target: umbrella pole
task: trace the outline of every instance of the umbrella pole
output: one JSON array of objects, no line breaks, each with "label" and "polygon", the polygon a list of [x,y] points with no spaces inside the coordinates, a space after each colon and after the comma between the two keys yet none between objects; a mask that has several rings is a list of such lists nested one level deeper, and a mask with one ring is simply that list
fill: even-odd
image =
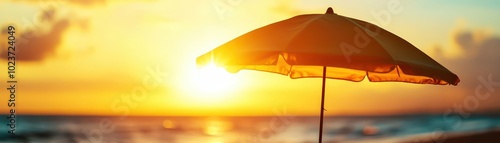
[{"label": "umbrella pole", "polygon": [[326,76],[326,66],[323,66],[322,84],[322,92],[321,103],[320,116],[320,120],[319,137],[319,143],[323,142],[322,141],[323,122],[324,110],[324,104],[325,92]]}]

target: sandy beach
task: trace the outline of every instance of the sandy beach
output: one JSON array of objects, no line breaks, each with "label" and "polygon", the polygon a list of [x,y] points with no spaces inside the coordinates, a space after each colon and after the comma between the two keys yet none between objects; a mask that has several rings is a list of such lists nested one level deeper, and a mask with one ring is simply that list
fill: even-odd
[{"label": "sandy beach", "polygon": [[496,130],[465,133],[455,133],[443,134],[440,136],[436,135],[434,136],[430,134],[423,136],[416,137],[402,142],[409,143],[416,143],[414,142],[421,143],[498,143],[500,140],[500,129],[494,129]]}]

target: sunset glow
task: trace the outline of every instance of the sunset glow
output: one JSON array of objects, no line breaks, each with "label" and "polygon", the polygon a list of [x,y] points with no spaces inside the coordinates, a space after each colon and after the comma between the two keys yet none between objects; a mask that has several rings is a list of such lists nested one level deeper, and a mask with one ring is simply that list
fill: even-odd
[{"label": "sunset glow", "polygon": [[217,67],[213,64],[209,64],[209,65],[198,69],[187,79],[181,82],[184,92],[190,92],[193,99],[198,100],[204,100],[208,102],[215,101],[223,101],[227,97],[229,93],[239,90],[238,84],[235,75],[228,72],[223,68]]},{"label": "sunset glow", "polygon": [[[400,1],[401,11],[394,11],[387,2],[371,1],[298,0],[284,1],[247,0],[229,3],[225,0],[189,1],[160,0],[155,1],[59,1],[52,3],[40,3],[36,1],[0,1],[0,32],[10,24],[19,29],[17,33],[19,51],[18,58],[19,114],[64,115],[122,115],[126,113],[115,109],[127,109],[130,115],[213,116],[244,116],[275,115],[274,110],[286,108],[290,114],[313,116],[318,114],[321,91],[321,78],[293,79],[283,75],[245,70],[234,74],[212,64],[196,68],[197,57],[251,30],[301,14],[323,14],[328,7],[332,7],[337,14],[351,17],[373,23],[405,39],[461,78],[459,86],[441,86],[400,83],[374,83],[367,80],[356,82],[328,79],[326,85],[325,115],[349,115],[414,114],[441,113],[457,104],[462,104],[467,97],[473,95],[481,77],[487,78],[491,73],[493,81],[500,81],[498,62],[500,28],[499,5],[497,1],[438,1]],[[500,96],[491,96],[489,100],[481,101],[476,111],[500,111],[500,106],[495,101],[499,101]],[[217,135],[219,123],[208,123],[206,134]],[[7,33],[0,33],[0,55],[6,55],[4,43],[7,38]],[[138,100],[134,96],[136,89],[144,89],[144,99]],[[0,101],[7,101],[6,90],[1,90]],[[6,59],[2,56],[0,69],[7,69]],[[174,124],[167,121],[162,124],[166,128],[174,128]],[[220,2],[227,5],[224,10],[214,6]],[[0,73],[3,89],[5,76]],[[1,113],[8,113],[7,108],[0,108]],[[160,76],[154,73],[166,74]]]}]

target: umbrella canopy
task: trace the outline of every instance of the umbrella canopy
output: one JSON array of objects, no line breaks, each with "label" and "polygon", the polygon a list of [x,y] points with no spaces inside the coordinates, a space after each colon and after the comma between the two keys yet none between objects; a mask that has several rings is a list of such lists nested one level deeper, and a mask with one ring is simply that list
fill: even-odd
[{"label": "umbrella canopy", "polygon": [[366,77],[373,82],[394,81],[427,84],[448,84],[457,85],[460,80],[457,76],[405,40],[390,32],[370,23],[336,14],[332,10],[324,14],[311,14],[295,16],[289,19],[274,23],[249,32],[236,38],[197,58],[197,65],[205,65],[211,62],[219,66],[225,67],[229,72],[236,72],[243,69],[259,70],[287,75],[293,78],[322,77],[322,67],[326,66],[326,78],[340,79],[354,81],[361,81]]},{"label": "umbrella canopy", "polygon": [[366,77],[373,82],[383,82],[388,81],[443,85],[457,85],[460,80],[457,76],[428,56],[410,43],[396,35],[373,24],[359,20],[335,14],[330,7],[325,14],[311,14],[295,16],[289,19],[277,22],[249,32],[234,39],[197,58],[196,63],[202,66],[211,63],[223,67],[232,72],[237,72],[243,69],[258,70],[286,75],[292,78],[323,77],[320,116],[319,142],[322,142],[322,134],[324,107],[325,83],[326,78],[340,79],[352,81],[361,81]]}]

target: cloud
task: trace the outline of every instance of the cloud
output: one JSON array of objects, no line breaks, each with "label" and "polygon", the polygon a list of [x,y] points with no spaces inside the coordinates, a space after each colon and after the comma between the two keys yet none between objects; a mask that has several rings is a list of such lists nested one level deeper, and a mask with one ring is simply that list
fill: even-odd
[{"label": "cloud", "polygon": [[[447,61],[453,63],[459,72],[467,72],[466,75],[477,75],[482,72],[484,73],[488,72],[495,73],[500,73],[500,68],[497,63],[500,59],[500,38],[495,36],[487,36],[483,34],[479,31],[463,31],[455,34],[453,39],[457,46],[457,49],[462,51],[463,54],[456,59],[452,61]],[[498,79],[500,79],[500,75],[498,75]]]},{"label": "cloud", "polygon": [[[465,94],[468,96],[474,96],[475,94],[476,87],[482,83],[477,79],[480,78],[488,79],[488,75],[492,75],[493,81],[500,82],[500,67],[498,63],[500,60],[500,37],[488,34],[485,34],[486,32],[478,30],[460,30],[451,36],[453,44],[457,46],[453,50],[460,50],[461,55],[453,58],[445,58],[444,54],[446,54],[444,49],[440,48],[436,48],[434,54],[438,54],[437,59],[450,70],[459,76],[461,80],[458,87],[465,89]],[[500,101],[500,87],[495,87],[495,91],[489,99],[481,101],[480,107],[481,111],[490,110],[500,111],[500,104],[497,103]],[[451,50],[446,52],[452,52]]]},{"label": "cloud", "polygon": [[89,7],[99,5],[105,5],[107,1],[105,0],[70,0],[72,1],[68,1],[68,2],[82,6],[87,6]]},{"label": "cloud", "polygon": [[[63,38],[64,33],[70,26],[70,22],[69,18],[64,18],[60,19],[56,19],[57,11],[51,8],[41,11],[42,14],[38,17],[42,22],[37,25],[35,25],[36,27],[29,29],[20,29],[23,27],[17,27],[15,35],[16,39],[16,61],[41,61],[51,56],[53,56],[60,44]],[[3,47],[2,46],[1,53],[7,53],[7,48]],[[1,56],[2,60],[7,58],[7,54],[2,54]],[[6,37],[6,31],[2,31],[2,37]]]},{"label": "cloud", "polygon": [[80,6],[85,7],[89,7],[105,5],[107,2],[107,0],[37,0],[15,0],[17,1],[12,0],[15,2],[24,2],[36,4],[43,5],[58,5],[63,3],[67,4],[71,4]]},{"label": "cloud", "polygon": [[[16,45],[17,49],[16,50],[16,60],[21,61],[39,61],[47,58],[53,55],[61,42],[63,35],[64,31],[70,26],[68,20],[61,20],[54,23],[50,31],[46,33],[40,34],[34,34],[34,31],[29,31],[25,34],[20,35],[17,37],[22,37],[26,35],[37,35],[32,38],[27,38],[21,42],[17,42]],[[1,58],[7,58],[4,53]],[[5,49],[2,53],[6,52]]]}]

